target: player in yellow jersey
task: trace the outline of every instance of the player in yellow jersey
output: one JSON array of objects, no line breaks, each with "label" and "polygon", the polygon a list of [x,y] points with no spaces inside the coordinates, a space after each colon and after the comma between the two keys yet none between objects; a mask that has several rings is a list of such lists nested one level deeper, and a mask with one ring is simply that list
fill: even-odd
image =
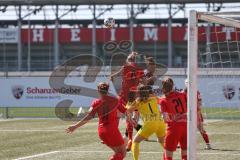
[{"label": "player in yellow jersey", "polygon": [[137,133],[134,138],[132,146],[133,160],[138,160],[139,155],[140,143],[142,141],[149,138],[149,136],[150,136],[155,133],[158,139],[159,143],[163,146],[165,134],[165,124],[162,118],[158,105],[158,98],[155,96],[150,96],[148,87],[144,85],[139,85],[137,91],[138,89],[138,97],[134,102],[130,104],[130,103],[126,106],[128,111],[131,112],[137,110],[138,110],[143,121],[143,125],[142,127]]}]

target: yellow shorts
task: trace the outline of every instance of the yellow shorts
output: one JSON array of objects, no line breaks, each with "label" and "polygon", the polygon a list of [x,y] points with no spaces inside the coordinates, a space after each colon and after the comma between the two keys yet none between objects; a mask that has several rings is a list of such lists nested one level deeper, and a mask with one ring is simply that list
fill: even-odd
[{"label": "yellow shorts", "polygon": [[162,121],[150,121],[148,122],[144,122],[143,126],[142,127],[138,132],[139,135],[147,139],[149,137],[153,134],[155,133],[157,137],[161,137],[165,136],[165,130],[166,126],[164,122]]}]

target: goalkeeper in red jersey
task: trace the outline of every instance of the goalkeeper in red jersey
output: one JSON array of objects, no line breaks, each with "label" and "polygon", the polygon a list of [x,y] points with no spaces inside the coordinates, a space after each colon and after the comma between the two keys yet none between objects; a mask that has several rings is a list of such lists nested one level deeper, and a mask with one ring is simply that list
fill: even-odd
[{"label": "goalkeeper in red jersey", "polygon": [[180,144],[182,160],[187,160],[187,109],[186,94],[184,93],[178,92],[173,90],[174,84],[173,80],[169,77],[165,77],[162,81],[162,92],[164,95],[159,99],[159,103],[161,107],[161,111],[163,115],[164,120],[167,124],[167,128],[166,133],[164,144],[164,160],[172,160],[173,154],[173,153],[176,149],[178,144]]},{"label": "goalkeeper in red jersey", "polygon": [[[197,127],[204,140],[206,144],[206,148],[204,148],[209,150],[213,148],[211,147],[208,135],[205,129],[204,130],[203,122],[204,122],[202,113],[201,110],[202,100],[199,90],[197,93],[197,103],[198,101],[197,110]],[[184,90],[184,92],[187,96],[187,89],[188,81],[186,78],[185,82],[185,86],[186,86]]]},{"label": "goalkeeper in red jersey", "polygon": [[[113,82],[114,78],[114,77],[119,76],[121,75],[122,79],[121,89],[119,95],[120,100],[126,105],[129,100],[129,95],[134,94],[131,92],[135,92],[136,91],[131,91],[131,88],[136,88],[139,84],[141,80],[141,79],[144,75],[144,72],[142,68],[137,65],[136,60],[136,56],[139,55],[135,52],[133,52],[127,57],[126,62],[121,68],[119,71],[111,75],[111,77],[110,77]],[[128,138],[129,140],[127,146],[127,150],[130,151],[131,149],[132,142],[133,136],[133,124],[130,117],[131,117],[131,115],[127,115],[126,126]]]},{"label": "goalkeeper in red jersey", "polygon": [[99,83],[98,88],[98,92],[100,96],[97,100],[93,101],[90,111],[82,120],[75,124],[70,126],[66,129],[67,133],[71,133],[75,131],[78,128],[82,126],[87,123],[87,122],[93,118],[94,118],[96,113],[98,114],[99,121],[98,128],[98,133],[100,138],[107,146],[111,148],[114,152],[113,156],[108,159],[111,160],[123,160],[126,154],[125,144],[122,136],[118,128],[117,119],[117,110],[122,111],[120,112],[124,112],[127,110],[118,102],[120,101],[116,98],[108,95],[109,84],[105,83]]}]

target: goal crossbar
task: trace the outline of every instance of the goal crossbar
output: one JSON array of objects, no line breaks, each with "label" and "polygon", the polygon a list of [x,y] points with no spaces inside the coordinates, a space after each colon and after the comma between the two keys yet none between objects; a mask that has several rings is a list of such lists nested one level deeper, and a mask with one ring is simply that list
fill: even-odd
[{"label": "goal crossbar", "polygon": [[198,12],[198,14],[212,15],[240,15],[240,12]]},{"label": "goal crossbar", "polygon": [[[196,160],[197,158],[197,151],[196,147],[197,143],[197,138],[196,134],[197,128],[196,123],[197,125],[197,98],[198,84],[198,80],[197,76],[199,75],[200,71],[198,68],[198,51],[199,53],[198,46],[198,20],[201,20],[206,22],[207,23],[214,23],[222,25],[229,27],[238,28],[240,28],[240,21],[237,20],[230,16],[235,16],[239,15],[238,18],[240,17],[240,12],[227,12],[219,13],[199,12],[192,10],[189,12],[188,25],[188,69],[187,73],[188,77],[188,84],[187,88],[188,92],[188,127],[188,160]],[[224,74],[224,68],[222,71],[223,71]]]},{"label": "goal crossbar", "polygon": [[[240,28],[240,21],[234,19],[219,17],[215,15],[227,15],[227,13],[223,14],[214,14],[198,13],[197,18],[199,19],[197,20],[202,20],[208,22],[210,21],[212,23],[224,24],[226,26]],[[240,15],[240,12],[239,13]]]}]

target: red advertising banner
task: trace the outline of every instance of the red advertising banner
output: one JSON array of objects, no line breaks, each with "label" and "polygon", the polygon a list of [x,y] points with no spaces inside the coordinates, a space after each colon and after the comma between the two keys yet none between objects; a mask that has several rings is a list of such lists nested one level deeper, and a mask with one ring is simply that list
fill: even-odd
[{"label": "red advertising banner", "polygon": [[[168,27],[155,27],[157,28],[149,27],[135,27],[134,30],[134,42],[155,42],[153,41],[161,42],[167,42],[168,38]],[[59,43],[64,44],[77,42],[86,43],[91,43],[92,39],[92,28],[61,28],[58,30],[59,36]],[[32,29],[30,30],[26,29],[22,29],[22,42],[27,44],[30,38],[30,43],[53,43],[54,35],[54,29],[42,28],[40,29]],[[130,39],[129,28],[116,28],[112,29],[102,28],[96,28],[96,39],[98,43],[103,43],[109,41],[115,41],[128,40]],[[233,41],[236,40],[240,40],[239,30],[236,31],[235,28],[227,27],[211,27],[211,41],[224,41],[229,40]],[[173,42],[183,42],[187,41],[187,27],[172,27],[172,36]],[[199,27],[199,41],[206,41],[206,27]]]}]

